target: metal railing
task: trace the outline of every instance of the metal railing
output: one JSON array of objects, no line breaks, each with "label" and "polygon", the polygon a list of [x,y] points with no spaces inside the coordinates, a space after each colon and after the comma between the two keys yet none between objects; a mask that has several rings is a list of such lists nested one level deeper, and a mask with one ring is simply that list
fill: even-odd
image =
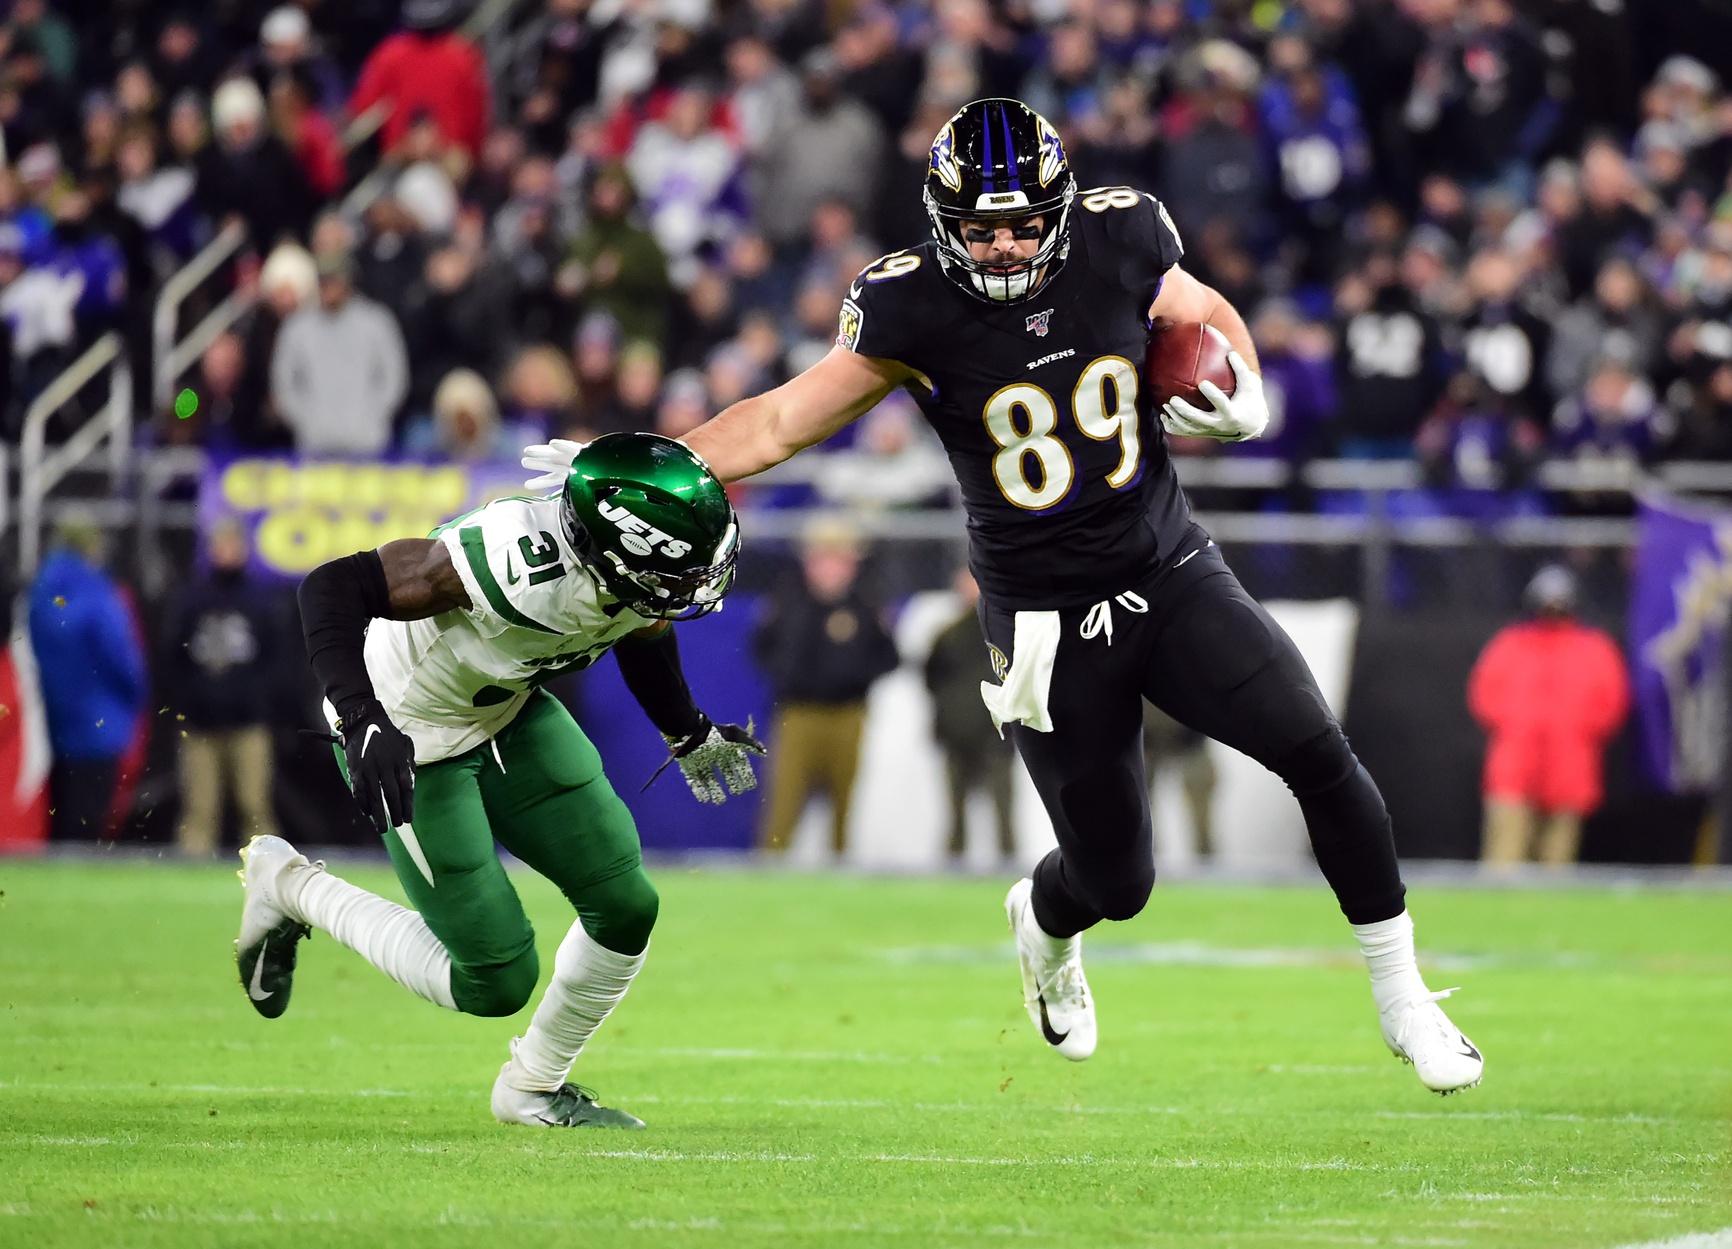
[{"label": "metal railing", "polygon": [[391,111],[386,102],[382,100],[377,102],[352,119],[344,128],[339,138],[339,146],[345,155],[372,137],[380,130]]},{"label": "metal railing", "polygon": [[[1250,456],[1173,456],[1172,460],[1182,485],[1189,489],[1280,489],[1297,479],[1316,490],[1387,492],[1418,489],[1428,485],[1423,464],[1411,459],[1317,459],[1297,465],[1282,459]],[[1676,461],[1647,466],[1631,461],[1558,459],[1541,463],[1534,471],[1531,484],[1548,493],[1586,492],[1635,495],[1655,488],[1682,493],[1732,493],[1732,461]],[[854,450],[798,456],[753,478],[747,484],[809,484],[836,473],[836,467],[850,460],[872,461],[875,457]]]},{"label": "metal railing", "polygon": [[[1222,543],[1244,547],[1309,548],[1351,560],[1360,569],[1354,582],[1368,610],[1388,604],[1391,573],[1404,549],[1440,551],[1506,548],[1513,553],[1568,549],[1614,551],[1634,545],[1636,521],[1622,516],[1519,516],[1488,523],[1449,515],[1399,515],[1388,506],[1393,495],[1424,485],[1423,469],[1410,461],[1316,461],[1296,469],[1280,460],[1220,457],[1177,459],[1179,475],[1189,489],[1276,489],[1298,476],[1313,488],[1361,493],[1364,507],[1348,514],[1227,511],[1200,506],[1196,518]],[[173,575],[162,536],[196,525],[196,506],[167,500],[171,486],[198,478],[209,461],[198,448],[160,448],[127,455],[130,411],[122,394],[111,394],[107,414],[94,419],[58,452],[43,452],[43,427],[51,414],[105,367],[125,368],[112,335],[90,351],[31,406],[24,441],[20,548],[27,569],[34,566],[44,519],[53,511],[46,493],[110,434],[110,468],[128,467],[130,489],[103,501],[93,510],[76,501],[98,524],[135,529],[141,587],[151,597],[167,589]],[[754,507],[749,495],[742,502],[741,525],[748,544],[796,542],[816,518],[845,512],[864,537],[882,541],[939,543],[960,558],[966,537],[965,515],[959,506],[916,507],[876,504],[868,497],[836,497],[811,507]],[[1540,490],[1559,493],[1638,494],[1649,489],[1732,493],[1732,463],[1680,462],[1647,468],[1562,461],[1544,466],[1534,476]],[[856,452],[801,456],[753,481],[781,485],[821,482]],[[4,528],[5,502],[0,499],[0,532]]]},{"label": "metal railing", "polygon": [[199,479],[210,463],[209,457],[200,447],[158,447],[137,458],[136,508],[129,522],[135,526],[139,582],[145,596],[154,599],[163,594],[173,581],[173,570],[163,542],[163,530],[173,528],[188,529],[197,524],[197,503],[171,502],[166,500],[170,487]]},{"label": "metal railing", "polygon": [[[1298,480],[1317,490],[1389,492],[1422,488],[1427,485],[1424,466],[1414,460],[1315,460],[1296,466],[1280,459],[1231,456],[1175,456],[1174,463],[1182,484],[1188,488],[1277,489]],[[1530,484],[1548,493],[1592,493],[1637,494],[1655,488],[1685,493],[1732,493],[1732,462],[1682,461],[1645,466],[1633,461],[1557,459],[1540,463],[1534,471]]]},{"label": "metal railing", "polygon": [[[235,301],[244,295],[238,289],[209,314],[182,340],[177,341],[180,306],[220,267],[244,247],[249,237],[246,226],[234,221],[222,229],[205,248],[165,281],[156,301],[152,324],[153,382],[151,392],[152,402],[161,409],[173,398],[174,385],[181,374],[215,338],[246,310],[236,311]],[[189,356],[182,348],[196,336],[202,336],[203,346]],[[249,291],[244,296],[247,308],[257,295]]]},{"label": "metal railing", "polygon": [[[1391,506],[1397,495],[1427,486],[1424,466],[1409,460],[1319,460],[1296,466],[1275,458],[1220,456],[1174,458],[1179,478],[1199,505],[1195,516],[1217,541],[1233,545],[1328,549],[1357,553],[1361,599],[1371,611],[1388,606],[1398,548],[1469,551],[1475,548],[1617,550],[1632,547],[1637,537],[1636,521],[1622,516],[1516,516],[1489,522],[1448,515],[1400,515]],[[741,514],[742,533],[748,542],[795,542],[815,519],[843,510],[865,538],[890,541],[916,540],[960,543],[966,532],[960,507],[910,509],[826,489],[827,484],[848,477],[835,468],[855,451],[797,458],[752,480],[770,485],[810,484],[819,487],[820,506],[754,509],[748,494]],[[1531,484],[1545,494],[1638,495],[1649,492],[1732,494],[1732,463],[1673,462],[1646,468],[1633,463],[1560,460],[1537,466]],[[1297,480],[1316,490],[1361,495],[1360,507],[1346,514],[1217,510],[1208,506],[1210,490],[1266,491],[1283,488]]]},{"label": "metal railing", "polygon": [[157,358],[152,398],[159,409],[166,407],[173,397],[175,385],[184,374],[195,366],[212,343],[255,307],[259,298],[256,285],[246,285],[230,293],[162,356]]},{"label": "metal railing", "polygon": [[[131,460],[132,400],[131,369],[119,334],[112,332],[103,336],[38,395],[25,412],[21,441],[19,524],[19,563],[25,576],[33,575],[40,557],[42,519],[46,495],[107,441],[109,474],[118,479],[127,471]],[[85,422],[65,443],[50,452],[45,447],[47,422],[103,372],[109,372],[110,393],[102,411]]]},{"label": "metal railing", "polygon": [[461,33],[480,44],[488,62],[489,74],[496,88],[503,71],[503,62],[512,50],[505,28],[508,19],[521,0],[482,0],[461,27]]}]

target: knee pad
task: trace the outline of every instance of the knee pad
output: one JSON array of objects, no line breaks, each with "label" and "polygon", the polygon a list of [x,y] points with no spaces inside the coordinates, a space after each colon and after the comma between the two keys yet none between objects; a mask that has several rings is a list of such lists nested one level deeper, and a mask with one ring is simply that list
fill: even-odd
[{"label": "knee pad", "polygon": [[536,950],[533,946],[507,963],[487,966],[452,966],[452,995],[457,1008],[464,1013],[484,1017],[503,1017],[515,1014],[527,1004],[533,994],[539,978],[539,962]]},{"label": "knee pad", "polygon": [[1106,885],[1096,884],[1096,906],[1105,920],[1124,921],[1135,917],[1145,906],[1151,893],[1155,879],[1155,872],[1152,862],[1148,864],[1125,865],[1125,874]]},{"label": "knee pad", "polygon": [[583,890],[581,896],[573,900],[584,928],[596,943],[616,953],[630,955],[640,954],[647,945],[659,912],[659,894],[640,865],[630,871]]},{"label": "knee pad", "polygon": [[1096,862],[1080,866],[1055,848],[1035,867],[1033,904],[1037,921],[1047,933],[1065,938],[1103,919],[1124,921],[1140,913],[1151,892],[1155,877],[1152,856],[1120,856],[1111,864]]},{"label": "knee pad", "polygon": [[1339,725],[1331,722],[1325,730],[1302,744],[1274,763],[1272,768],[1288,786],[1295,796],[1302,799],[1322,794],[1344,783],[1355,775],[1359,765]]}]

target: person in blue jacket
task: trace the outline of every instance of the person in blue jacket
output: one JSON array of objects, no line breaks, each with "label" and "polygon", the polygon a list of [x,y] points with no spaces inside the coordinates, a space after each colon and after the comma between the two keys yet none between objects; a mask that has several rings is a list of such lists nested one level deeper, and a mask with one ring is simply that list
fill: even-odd
[{"label": "person in blue jacket", "polygon": [[28,613],[29,630],[38,665],[54,761],[50,779],[51,835],[55,840],[93,840],[101,837],[114,793],[119,761],[132,741],[148,690],[145,660],[130,610],[116,583],[102,567],[102,533],[91,525],[64,524],[29,590]]}]

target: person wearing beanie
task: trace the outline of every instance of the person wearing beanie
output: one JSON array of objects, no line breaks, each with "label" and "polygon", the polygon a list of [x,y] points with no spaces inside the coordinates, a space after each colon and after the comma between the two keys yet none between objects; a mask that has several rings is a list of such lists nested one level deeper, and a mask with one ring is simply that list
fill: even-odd
[{"label": "person wearing beanie", "polygon": [[391,443],[394,420],[408,390],[408,364],[402,333],[391,311],[354,291],[355,264],[349,253],[331,253],[318,257],[319,299],[298,309],[283,325],[276,342],[271,365],[272,393],[280,419],[294,432],[296,449],[306,455],[378,456]]},{"label": "person wearing beanie", "polygon": [[1630,693],[1624,657],[1609,635],[1576,619],[1577,581],[1565,567],[1553,564],[1540,569],[1523,594],[1528,617],[1499,631],[1483,650],[1470,676],[1467,703],[1489,738],[1484,776],[1485,814],[1482,862],[1504,868],[1535,858],[1551,866],[1573,863],[1579,851],[1582,820],[1602,804],[1603,749],[1629,713]]},{"label": "person wearing beanie", "polygon": [[261,253],[268,251],[286,234],[303,235],[315,208],[314,194],[301,167],[284,142],[271,132],[264,97],[250,77],[235,77],[220,84],[212,95],[210,113],[214,141],[201,149],[193,160],[196,177],[195,200],[215,223],[237,218],[247,225],[253,247]]}]

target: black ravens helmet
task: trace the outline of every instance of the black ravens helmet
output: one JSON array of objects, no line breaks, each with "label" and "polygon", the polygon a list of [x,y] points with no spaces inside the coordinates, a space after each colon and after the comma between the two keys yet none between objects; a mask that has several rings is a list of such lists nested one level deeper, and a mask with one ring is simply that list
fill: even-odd
[{"label": "black ravens helmet", "polygon": [[[1046,119],[1015,99],[990,98],[965,104],[940,130],[933,144],[923,197],[938,247],[937,254],[944,272],[973,295],[996,302],[1015,302],[1029,297],[1056,274],[1068,251],[1070,213],[1077,186],[1058,134]],[[1043,217],[1039,248],[1032,258],[1009,265],[980,262],[970,256],[963,232],[966,222],[1038,216]]]}]

